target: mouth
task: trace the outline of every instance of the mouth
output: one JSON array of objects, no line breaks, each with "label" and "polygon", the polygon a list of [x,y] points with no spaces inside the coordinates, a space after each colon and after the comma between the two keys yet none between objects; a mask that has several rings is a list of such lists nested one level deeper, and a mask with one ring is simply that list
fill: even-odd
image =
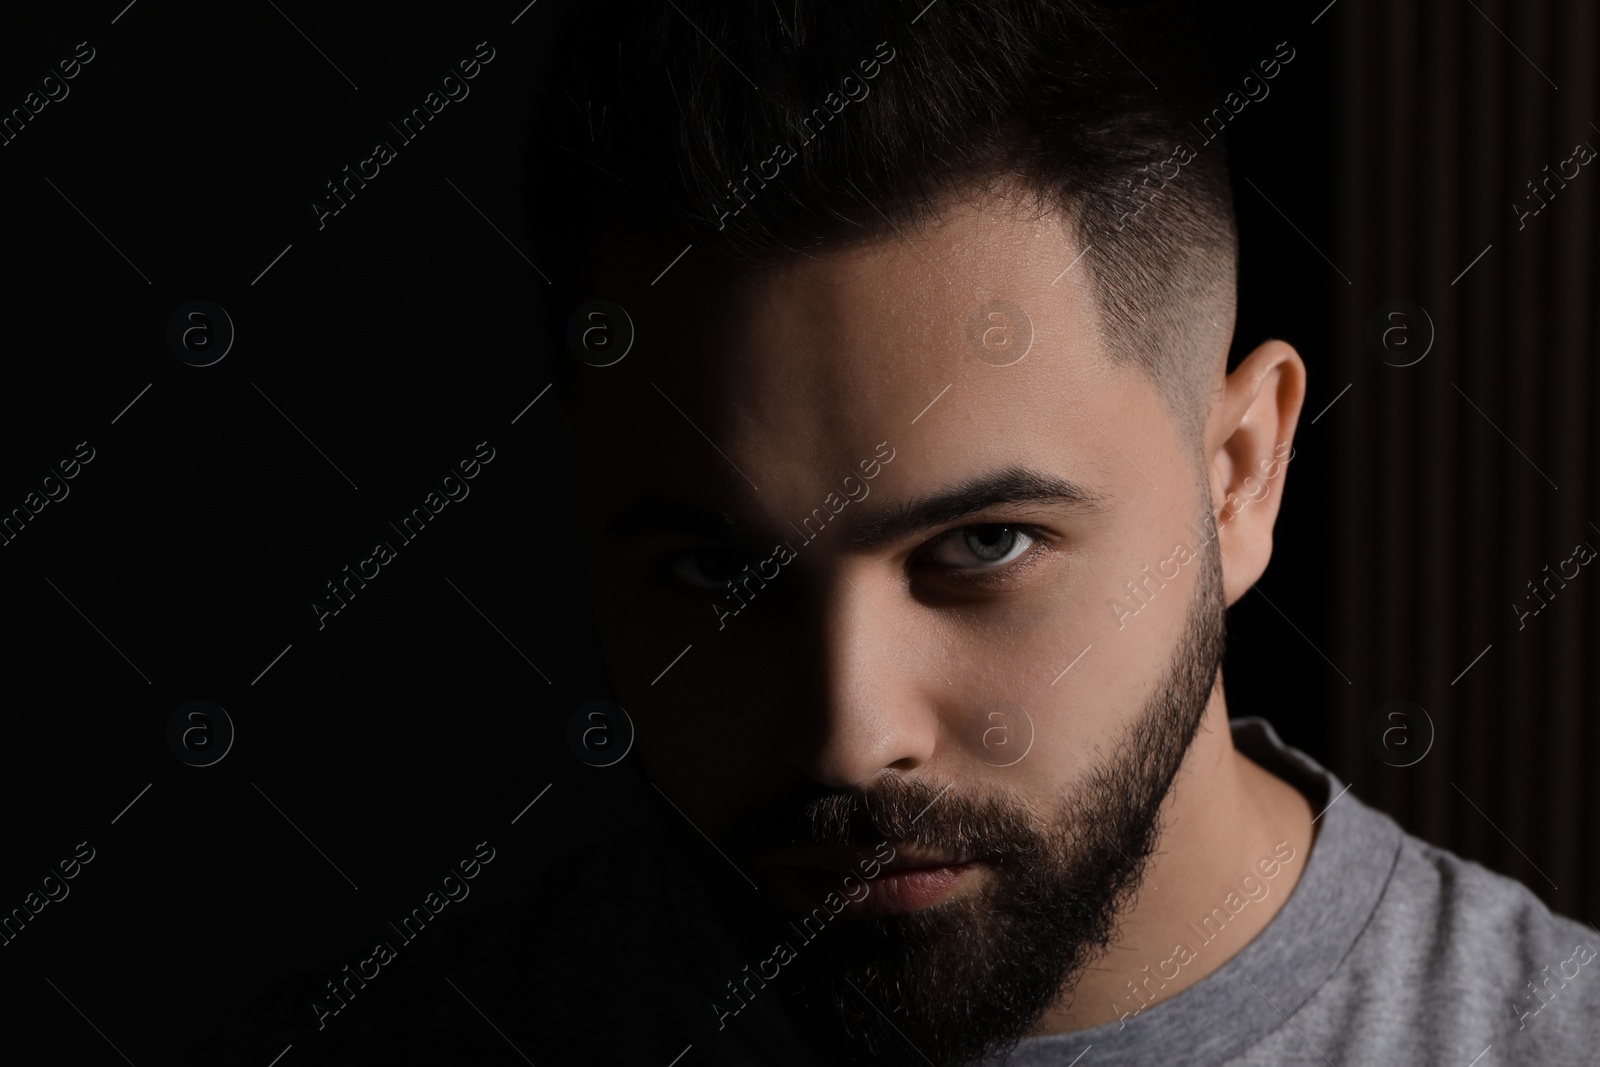
[{"label": "mouth", "polygon": [[762,861],[788,892],[781,893],[792,905],[813,911],[820,906],[835,915],[860,918],[906,915],[938,905],[977,882],[988,865],[980,858],[895,845],[889,859],[881,859],[883,846],[875,853],[842,846],[808,846],[772,851]]}]

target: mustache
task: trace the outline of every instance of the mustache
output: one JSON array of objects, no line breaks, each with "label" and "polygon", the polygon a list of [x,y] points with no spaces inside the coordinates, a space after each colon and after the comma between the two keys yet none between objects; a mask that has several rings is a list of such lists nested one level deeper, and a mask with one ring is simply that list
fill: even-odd
[{"label": "mustache", "polygon": [[883,842],[942,852],[1018,861],[1034,856],[1040,848],[1040,830],[1025,806],[1002,795],[962,793],[951,782],[945,784],[889,776],[869,789],[794,794],[736,823],[726,836],[732,852],[753,857],[775,847],[791,845],[836,845],[870,851]]}]

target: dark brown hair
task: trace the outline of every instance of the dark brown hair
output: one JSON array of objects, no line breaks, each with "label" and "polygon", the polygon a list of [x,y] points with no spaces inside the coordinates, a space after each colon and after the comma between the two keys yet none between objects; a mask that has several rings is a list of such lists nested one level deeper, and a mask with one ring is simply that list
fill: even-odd
[{"label": "dark brown hair", "polygon": [[596,294],[581,292],[583,256],[603,220],[677,220],[694,232],[696,246],[755,264],[825,245],[878,239],[932,217],[948,198],[1016,175],[1036,195],[1038,211],[1061,209],[1093,280],[1109,359],[1142,367],[1195,440],[1232,331],[1236,299],[1237,236],[1224,149],[1196,134],[1188,117],[1209,113],[1218,91],[1210,53],[1186,6],[1168,2],[1091,3],[1062,0],[771,0],[734,3],[715,0],[584,0],[562,26],[550,86],[531,139],[539,174],[529,202],[539,251],[557,266],[551,338],[560,338],[570,308]]}]

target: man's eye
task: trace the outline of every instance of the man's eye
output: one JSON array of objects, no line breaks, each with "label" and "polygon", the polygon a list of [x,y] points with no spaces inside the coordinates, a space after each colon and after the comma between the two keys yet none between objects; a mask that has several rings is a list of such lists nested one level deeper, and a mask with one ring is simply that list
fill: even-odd
[{"label": "man's eye", "polygon": [[708,590],[724,590],[729,581],[742,572],[749,562],[749,557],[744,553],[724,548],[699,548],[678,553],[666,562],[665,570],[677,580],[694,588]]},{"label": "man's eye", "polygon": [[980,525],[953,531],[934,545],[927,558],[930,562],[960,570],[995,570],[1017,559],[1036,543],[1036,539],[1017,527],[1002,525]]}]

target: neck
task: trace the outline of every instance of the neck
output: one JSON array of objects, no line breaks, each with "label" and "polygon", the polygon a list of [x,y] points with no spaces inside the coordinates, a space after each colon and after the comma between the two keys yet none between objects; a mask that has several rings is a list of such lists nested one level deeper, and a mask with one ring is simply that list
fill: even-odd
[{"label": "neck", "polygon": [[1031,1033],[1038,1035],[1077,1030],[1121,1020],[1125,1023],[1215,972],[1262,931],[1282,907],[1302,874],[1314,839],[1313,811],[1303,794],[1234,749],[1220,679],[1199,729],[1162,808],[1161,836],[1136,898],[1120,916],[1118,935],[1109,952],[1082,972],[1068,998],[1047,1012]]}]

